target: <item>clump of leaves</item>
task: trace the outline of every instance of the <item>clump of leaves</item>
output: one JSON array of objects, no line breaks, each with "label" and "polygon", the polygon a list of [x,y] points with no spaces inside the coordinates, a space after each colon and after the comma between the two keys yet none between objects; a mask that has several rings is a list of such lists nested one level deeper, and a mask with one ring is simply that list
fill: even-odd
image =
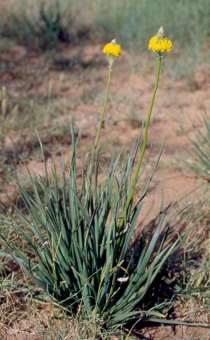
[{"label": "clump of leaves", "polygon": [[[11,255],[23,269],[45,293],[72,313],[77,313],[82,307],[87,319],[95,320],[102,328],[117,329],[134,320],[148,320],[152,317],[161,317],[163,309],[168,303],[156,303],[149,298],[148,291],[155,287],[170,256],[178,248],[179,240],[168,238],[168,230],[164,226],[164,216],[161,215],[155,226],[155,230],[148,238],[143,231],[138,243],[139,247],[134,246],[135,234],[138,218],[142,208],[144,200],[148,193],[148,182],[142,195],[137,202],[131,201],[127,209],[126,216],[123,212],[131,186],[131,179],[136,153],[131,153],[124,168],[119,172],[120,157],[112,161],[103,182],[98,180],[99,165],[97,160],[95,169],[90,165],[84,172],[82,180],[78,181],[76,160],[77,148],[77,141],[73,135],[72,156],[70,170],[68,174],[63,171],[62,184],[54,170],[53,182],[46,171],[46,181],[30,177],[33,190],[33,194],[29,194],[20,186],[21,194],[25,205],[28,211],[28,215],[22,215],[23,226],[13,225],[14,230],[26,241],[31,252],[25,251],[7,240],[1,234],[1,239],[4,245],[6,253]],[[127,219],[122,223],[125,215]]]}]

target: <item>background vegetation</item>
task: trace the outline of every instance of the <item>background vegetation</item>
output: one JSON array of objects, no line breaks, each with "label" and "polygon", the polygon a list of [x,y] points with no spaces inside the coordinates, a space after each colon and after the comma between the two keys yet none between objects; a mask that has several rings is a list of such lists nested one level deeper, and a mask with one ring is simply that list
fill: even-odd
[{"label": "background vegetation", "polygon": [[152,32],[156,32],[157,27],[164,26],[175,41],[178,48],[184,47],[190,51],[200,50],[204,44],[208,46],[209,42],[210,28],[209,24],[210,16],[210,8],[208,0],[177,0],[172,4],[170,0],[133,0],[129,1],[125,0],[83,0],[50,0],[46,1],[38,0],[36,2],[29,0],[21,0],[17,3],[13,4],[13,0],[10,0],[12,6],[5,8],[6,12],[1,21],[1,35],[11,37],[27,43],[34,43],[33,38],[38,36],[40,40],[45,38],[40,35],[49,34],[49,38],[53,32],[58,39],[68,39],[76,33],[79,34],[82,28],[89,29],[95,37],[96,29],[100,37],[104,39],[110,39],[114,37],[121,40],[124,46],[127,45],[137,48],[145,49],[145,38],[149,38]]},{"label": "background vegetation", "polygon": [[2,16],[0,26],[0,35],[17,41],[30,47],[36,47],[46,50],[54,48],[61,42],[74,44],[80,41],[90,39],[99,42],[109,40],[115,37],[122,43],[124,47],[134,50],[145,51],[146,49],[145,40],[162,25],[167,28],[170,37],[176,41],[175,46],[175,57],[179,56],[179,60],[174,64],[169,63],[168,70],[176,77],[180,77],[192,74],[200,62],[209,62],[210,58],[209,51],[210,41],[210,8],[208,0],[178,0],[172,3],[170,0],[130,0],[81,0],[37,0],[36,2],[29,0],[19,0],[17,4],[14,0],[10,0],[11,6],[6,6],[4,16]]}]

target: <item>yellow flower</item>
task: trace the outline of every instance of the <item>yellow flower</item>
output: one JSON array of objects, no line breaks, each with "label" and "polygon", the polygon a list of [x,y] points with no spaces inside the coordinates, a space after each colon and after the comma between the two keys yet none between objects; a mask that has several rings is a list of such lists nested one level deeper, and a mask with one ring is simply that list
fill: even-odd
[{"label": "yellow flower", "polygon": [[161,27],[156,35],[152,36],[149,41],[148,45],[148,49],[159,54],[168,53],[172,51],[173,45],[172,41],[169,39],[164,37],[164,34],[163,27]]},{"label": "yellow flower", "polygon": [[115,39],[113,39],[110,43],[106,44],[103,48],[103,53],[108,57],[119,58],[117,57],[121,56],[122,52],[121,46],[118,44],[117,44]]}]

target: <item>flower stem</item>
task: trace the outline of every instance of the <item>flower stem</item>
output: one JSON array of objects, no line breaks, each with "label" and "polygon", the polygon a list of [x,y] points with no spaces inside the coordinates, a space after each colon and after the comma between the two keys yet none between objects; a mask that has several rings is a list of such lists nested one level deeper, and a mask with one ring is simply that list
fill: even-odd
[{"label": "flower stem", "polygon": [[99,123],[95,139],[94,144],[94,151],[97,150],[98,146],[99,146],[99,142],[101,133],[101,131],[104,127],[105,124],[104,119],[105,114],[107,106],[109,96],[111,80],[112,70],[112,65],[110,62],[109,66],[107,80],[106,85],[106,89],[103,106],[100,114]]},{"label": "flower stem", "polygon": [[96,191],[97,185],[98,172],[97,161],[99,145],[100,140],[101,132],[105,125],[105,114],[108,102],[110,90],[111,79],[113,62],[111,61],[109,62],[108,73],[106,83],[106,87],[104,100],[102,109],[100,113],[98,126],[95,139],[92,150],[91,155],[90,169],[89,167],[91,182],[92,184],[92,175],[94,180],[93,184],[93,187],[95,199],[97,199]]},{"label": "flower stem", "polygon": [[144,125],[143,142],[139,150],[139,153],[136,167],[134,175],[131,182],[131,187],[129,193],[128,191],[128,196],[126,201],[124,213],[124,223],[126,223],[126,220],[127,210],[129,206],[133,199],[135,193],[136,187],[141,171],[146,149],[148,142],[148,133],[151,121],[152,114],[154,106],[156,96],[159,84],[162,60],[162,56],[160,54],[157,63],[156,74],[156,78],[153,93],[150,104],[146,120]]}]

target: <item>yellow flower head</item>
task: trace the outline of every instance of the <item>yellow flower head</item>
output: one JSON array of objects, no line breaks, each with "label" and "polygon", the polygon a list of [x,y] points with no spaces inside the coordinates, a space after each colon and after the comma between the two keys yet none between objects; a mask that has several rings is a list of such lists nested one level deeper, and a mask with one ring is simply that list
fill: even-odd
[{"label": "yellow flower head", "polygon": [[172,51],[173,45],[172,41],[169,39],[164,37],[164,32],[163,27],[160,27],[160,28],[156,35],[152,36],[149,41],[148,45],[148,49],[152,51],[160,54],[160,55],[164,53],[168,53]]},{"label": "yellow flower head", "polygon": [[121,46],[118,44],[117,44],[115,39],[113,39],[110,43],[106,44],[103,48],[103,53],[108,57],[119,58],[117,57],[121,56],[122,52]]}]

